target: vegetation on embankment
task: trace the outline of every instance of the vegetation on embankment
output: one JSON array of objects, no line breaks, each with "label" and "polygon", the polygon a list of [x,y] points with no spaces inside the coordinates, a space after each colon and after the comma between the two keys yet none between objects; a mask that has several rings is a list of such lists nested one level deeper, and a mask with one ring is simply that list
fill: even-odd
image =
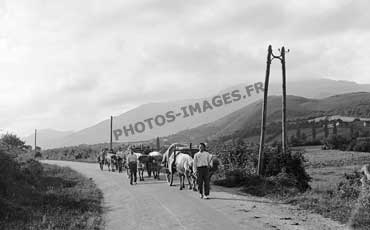
[{"label": "vegetation on embankment", "polygon": [[102,193],[96,186],[93,181],[68,168],[63,168],[52,165],[42,164],[27,156],[32,154],[30,154],[18,147],[11,147],[10,151],[0,147],[0,229],[100,229],[102,225]]},{"label": "vegetation on embankment", "polygon": [[219,173],[224,175],[217,175],[220,179],[214,181],[214,184],[229,187],[242,187],[242,190],[253,195],[260,196],[273,196],[277,195],[284,196],[291,196],[310,189],[309,183],[312,179],[307,173],[305,169],[305,160],[302,153],[288,151],[287,155],[282,154],[280,147],[275,148],[267,147],[265,149],[265,155],[263,163],[262,174],[264,176],[256,176],[258,156],[256,147],[251,147],[242,143],[232,147],[229,151],[225,150],[217,153],[222,162],[222,167]]},{"label": "vegetation on embankment", "polygon": [[96,162],[96,158],[101,149],[107,147],[107,145],[103,144],[98,144],[94,145],[84,145],[65,147],[51,149],[43,150],[40,157],[44,159],[55,160],[77,161],[88,162]]},{"label": "vegetation on embankment", "polygon": [[[319,147],[305,151],[302,160],[305,171],[313,180],[308,182],[311,188],[306,190],[299,189],[297,185],[297,176],[291,175],[287,169],[285,172],[279,172],[273,176],[268,174],[264,177],[255,176],[257,151],[251,150],[249,146],[245,146],[239,145],[231,147],[227,147],[222,151],[217,153],[224,163],[222,170],[223,176],[217,175],[223,179],[216,180],[214,184],[230,187],[237,187],[240,191],[257,196],[263,196],[296,205],[303,209],[311,211],[340,222],[344,224],[348,223],[354,210],[357,206],[361,188],[359,168],[365,163],[370,161],[370,153],[350,152],[345,152],[330,150],[323,150]],[[356,229],[367,229],[370,224],[370,211],[369,214],[362,215],[360,219],[350,220],[358,224]],[[272,167],[277,169],[282,166],[276,163],[272,165],[267,163],[267,168]],[[266,152],[269,159],[274,154],[269,147]],[[277,158],[280,155],[275,153]]]}]

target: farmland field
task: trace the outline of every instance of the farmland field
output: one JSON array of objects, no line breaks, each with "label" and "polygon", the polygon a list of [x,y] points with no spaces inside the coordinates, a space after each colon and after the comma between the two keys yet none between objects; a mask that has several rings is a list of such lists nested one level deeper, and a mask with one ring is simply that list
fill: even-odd
[{"label": "farmland field", "polygon": [[[370,163],[370,153],[366,152],[343,151],[335,150],[321,150],[320,145],[300,148],[305,150],[305,156],[307,165],[306,170],[312,178],[311,185],[312,189],[296,196],[290,198],[291,203],[295,204],[304,209],[309,210],[345,224],[353,221],[359,223],[356,229],[368,229],[370,222],[370,216],[366,215],[358,219],[351,218],[352,214],[357,206],[358,198],[361,188],[359,182],[359,178],[355,176],[360,174],[353,173],[358,170],[365,164]],[[370,191],[364,191],[367,193]]]},{"label": "farmland field", "polygon": [[309,174],[313,179],[311,185],[313,189],[324,190],[335,187],[338,182],[343,179],[344,173],[351,173],[356,170],[358,170],[365,164],[370,163],[370,153],[366,152],[343,151],[337,150],[321,150],[321,146],[311,146],[302,148],[305,150],[305,157],[308,165],[307,170]]}]

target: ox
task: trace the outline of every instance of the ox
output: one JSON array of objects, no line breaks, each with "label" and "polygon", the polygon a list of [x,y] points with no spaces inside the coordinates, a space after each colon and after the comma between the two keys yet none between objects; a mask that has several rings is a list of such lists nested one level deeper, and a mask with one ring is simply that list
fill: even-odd
[{"label": "ox", "polygon": [[149,160],[151,164],[151,167],[154,179],[160,179],[160,171],[161,167],[160,163],[162,159],[162,154],[158,152],[154,151],[149,153]]},{"label": "ox", "polygon": [[166,168],[166,175],[167,181],[171,187],[173,183],[173,177],[176,172],[178,173],[180,180],[180,190],[181,190],[186,187],[185,186],[185,176],[187,179],[189,184],[189,188],[195,188],[195,183],[194,179],[192,184],[191,182],[193,173],[193,161],[192,157],[186,154],[178,152],[177,154],[175,150],[177,143],[170,145],[166,152],[164,154],[162,159],[162,163]]},{"label": "ox", "polygon": [[105,164],[107,165],[108,169],[108,171],[110,171],[114,172],[115,171],[116,159],[117,161],[116,156],[116,154],[114,154],[110,152],[111,153],[107,153],[105,159]]},{"label": "ox", "polygon": [[102,150],[101,153],[100,151],[97,157],[97,160],[99,164],[101,170],[103,170],[104,163],[106,154],[106,152]]},{"label": "ox", "polygon": [[[197,190],[196,186],[196,182],[197,178],[193,171],[193,161],[190,162],[190,159],[193,160],[190,156],[189,163],[184,160],[182,155],[186,155],[188,154],[178,153],[174,154],[176,149],[177,143],[173,143],[175,144],[170,145],[166,152],[163,155],[162,160],[162,164],[166,169],[166,175],[167,181],[171,187],[173,183],[173,175],[177,172],[179,172],[180,180],[180,189],[184,188],[182,179],[184,179],[184,176],[187,177],[189,184],[189,188],[193,187],[194,192]],[[213,174],[217,171],[220,165],[220,161],[216,155],[211,154],[210,171],[209,175],[211,179]],[[194,181],[192,187],[190,180]],[[188,169],[189,165],[191,165],[191,169]],[[179,159],[178,156],[182,156]],[[183,178],[180,177],[183,176]]]},{"label": "ox", "polygon": [[137,165],[137,169],[140,181],[144,181],[144,172],[146,168],[146,166],[149,160],[149,156],[141,153],[134,153],[137,157],[138,161]]},{"label": "ox", "polygon": [[[177,174],[178,173],[180,181],[180,190],[184,189],[185,187],[185,176],[187,180],[189,185],[189,189],[195,188],[195,181],[192,177],[193,173],[193,161],[192,157],[186,154],[179,152],[181,153],[175,153],[170,156],[170,161],[172,161],[172,158],[177,158],[173,160],[175,161],[174,162]],[[173,176],[175,172],[171,172],[171,185],[173,181]]]}]

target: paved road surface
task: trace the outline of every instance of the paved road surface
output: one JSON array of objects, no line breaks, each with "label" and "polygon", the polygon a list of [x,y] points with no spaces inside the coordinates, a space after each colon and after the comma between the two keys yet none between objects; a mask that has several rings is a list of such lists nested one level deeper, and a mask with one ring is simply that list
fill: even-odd
[{"label": "paved road surface", "polygon": [[254,230],[263,229],[342,229],[341,225],[316,215],[308,214],[304,211],[285,205],[272,202],[268,200],[249,196],[244,196],[222,191],[220,187],[213,186],[211,192],[211,199],[207,200],[200,199],[198,193],[186,189],[180,192],[178,184],[170,188],[164,181],[164,175],[160,181],[146,178],[145,182],[140,182],[136,185],[130,186],[126,173],[120,174],[116,172],[101,171],[96,164],[60,161],[43,161],[47,163],[70,167],[88,177],[93,179],[104,195],[105,225],[106,230],[124,229],[147,230],[161,229],[165,230],[188,229],[210,230],[225,229],[231,230],[246,229]]}]

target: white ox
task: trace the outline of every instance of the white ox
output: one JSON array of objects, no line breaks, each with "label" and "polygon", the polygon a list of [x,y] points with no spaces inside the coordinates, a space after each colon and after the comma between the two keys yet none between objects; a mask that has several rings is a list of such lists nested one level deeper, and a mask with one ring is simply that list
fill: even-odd
[{"label": "white ox", "polygon": [[[193,189],[193,183],[195,189],[195,182],[192,177],[193,173],[193,161],[192,157],[186,154],[180,152],[180,153],[173,154],[169,157],[171,162],[171,158],[176,158],[175,161],[176,172],[178,173],[180,181],[180,190],[184,189],[185,187],[185,176],[187,180],[189,185],[189,189]],[[171,172],[171,185],[173,181],[173,176],[175,172]]]},{"label": "white ox", "polygon": [[[173,177],[175,173],[178,173],[180,180],[180,190],[181,190],[186,187],[185,186],[185,177],[186,177],[189,183],[189,188],[191,189],[195,183],[195,182],[192,177],[193,173],[193,161],[192,157],[186,154],[180,152],[176,152],[176,154],[174,154],[177,143],[173,143],[175,144],[170,145],[166,152],[165,152],[163,156],[162,163],[166,168],[166,173],[167,181],[171,187],[173,183]],[[191,180],[193,180],[193,184],[192,185]]]},{"label": "white ox", "polygon": [[108,169],[108,171],[112,171],[113,173],[115,171],[116,159],[116,155],[112,153],[107,153],[105,157],[105,164],[107,165]]},{"label": "white ox", "polygon": [[[176,155],[172,154],[175,152],[176,146],[181,146],[180,144],[176,143],[170,145],[166,152],[163,154],[162,163],[165,166],[166,170],[167,181],[171,187],[173,183],[173,175],[177,172],[179,172],[180,180],[182,183],[180,186],[180,189],[184,188],[183,184],[185,182],[181,180],[181,174],[187,177],[189,182],[189,186],[191,189],[191,184],[190,180],[194,181],[193,182],[193,190],[195,191],[197,190],[196,183],[197,179],[195,174],[194,174],[192,169],[193,165],[193,159],[189,155],[181,153],[176,153]],[[213,174],[217,171],[221,163],[217,156],[211,153],[211,159],[209,171],[209,178],[211,178]],[[181,156],[179,159],[177,156],[180,156],[180,154],[186,155],[190,163],[191,158],[191,168],[185,170],[187,166],[183,165],[185,164]],[[175,163],[175,158],[177,159]]]}]

